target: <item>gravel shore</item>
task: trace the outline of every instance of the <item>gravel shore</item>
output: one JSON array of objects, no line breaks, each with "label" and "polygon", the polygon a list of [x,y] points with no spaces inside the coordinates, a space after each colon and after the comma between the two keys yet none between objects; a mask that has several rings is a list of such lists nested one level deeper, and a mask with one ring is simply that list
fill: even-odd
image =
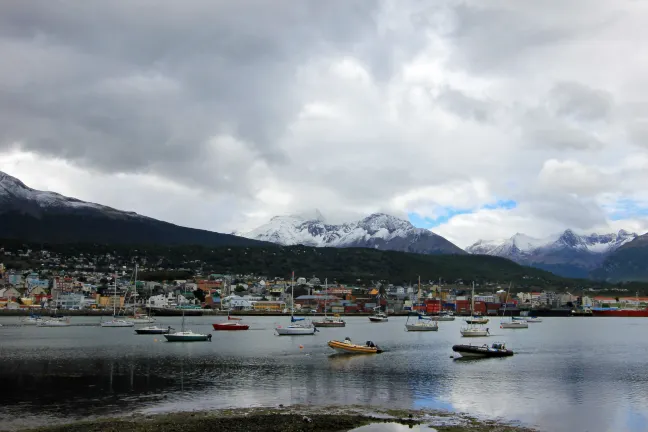
[{"label": "gravel shore", "polygon": [[532,429],[497,422],[478,420],[466,415],[443,412],[422,411],[384,410],[365,407],[323,408],[292,406],[292,407],[222,410],[205,412],[201,411],[148,415],[136,414],[126,417],[98,419],[61,425],[21,430],[32,432],[213,432],[219,431],[236,432],[275,431],[280,432],[335,432],[348,431],[361,426],[374,423],[395,422],[410,426],[421,424],[429,426],[441,432],[533,432]]}]

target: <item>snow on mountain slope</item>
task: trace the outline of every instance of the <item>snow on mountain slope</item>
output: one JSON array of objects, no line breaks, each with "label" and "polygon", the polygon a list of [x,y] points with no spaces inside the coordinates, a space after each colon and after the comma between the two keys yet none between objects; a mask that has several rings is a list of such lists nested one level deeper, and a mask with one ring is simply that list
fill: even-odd
[{"label": "snow on mountain slope", "polygon": [[460,254],[465,252],[444,238],[425,229],[415,228],[410,222],[382,213],[373,214],[358,221],[338,225],[326,224],[318,211],[319,217],[315,219],[305,219],[297,215],[283,216],[276,216],[267,223],[254,230],[239,235],[252,239],[272,242],[283,245],[295,245],[299,244],[318,247],[368,247],[386,250],[394,250],[421,253],[456,253]]},{"label": "snow on mountain slope", "polygon": [[37,213],[41,210],[54,209],[84,209],[102,212],[106,214],[119,214],[123,216],[134,217],[144,217],[132,212],[126,212],[113,209],[109,207],[64,196],[55,192],[41,191],[30,188],[18,179],[0,171],[0,213],[11,211],[20,211],[31,214]]},{"label": "snow on mountain slope", "polygon": [[621,230],[617,233],[580,235],[569,229],[561,234],[540,239],[535,238],[519,233],[508,239],[488,241],[480,240],[466,249],[468,253],[500,256],[511,259],[522,264],[535,266],[567,276],[576,277],[585,277],[589,271],[598,265],[611,253],[620,247],[636,238],[637,234]]}]

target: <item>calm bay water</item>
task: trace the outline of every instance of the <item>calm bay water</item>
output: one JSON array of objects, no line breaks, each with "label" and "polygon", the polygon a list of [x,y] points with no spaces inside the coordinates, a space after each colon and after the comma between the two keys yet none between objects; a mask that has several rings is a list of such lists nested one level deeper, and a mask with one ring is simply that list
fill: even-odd
[{"label": "calm bay water", "polygon": [[[391,317],[388,323],[370,323],[366,317],[347,318],[347,328],[322,329],[315,336],[275,337],[273,329],[276,323],[286,325],[289,318],[253,317],[245,319],[252,329],[246,332],[213,332],[212,342],[168,343],[161,336],[138,336],[129,328],[71,327],[66,328],[0,327],[0,429],[12,429],[71,419],[127,413],[299,404],[326,405],[356,404],[409,409],[426,408],[465,412],[483,417],[516,420],[547,431],[648,431],[648,344],[646,319],[603,318],[545,318],[543,323],[531,323],[528,330],[499,330],[499,319],[490,321],[491,339],[473,339],[473,343],[504,341],[517,352],[512,358],[457,361],[451,359],[451,345],[469,341],[460,337],[461,320],[441,323],[438,333],[409,333],[404,331],[405,317]],[[377,356],[334,356],[325,342],[347,336],[360,343],[371,339],[389,351]],[[209,332],[217,317],[187,317],[187,325],[191,330]],[[181,318],[159,318],[157,325],[179,327]],[[97,318],[74,317],[72,322],[98,322]],[[0,324],[18,323],[18,318],[0,318]]]}]

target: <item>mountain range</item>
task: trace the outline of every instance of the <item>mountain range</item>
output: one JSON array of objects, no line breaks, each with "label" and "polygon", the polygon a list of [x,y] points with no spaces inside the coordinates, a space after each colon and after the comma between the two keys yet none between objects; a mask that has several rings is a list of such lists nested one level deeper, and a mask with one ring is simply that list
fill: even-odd
[{"label": "mountain range", "polygon": [[262,245],[264,243],[232,235],[217,233],[204,230],[183,227],[130,212],[118,210],[105,206],[67,197],[54,192],[41,191],[30,188],[18,179],[0,171],[0,238],[10,238],[36,242],[67,243],[82,242],[136,244],[159,244],[168,245],[191,244],[210,246],[247,246]]},{"label": "mountain range", "polygon": [[569,229],[558,235],[538,239],[518,233],[508,239],[491,241],[480,240],[466,249],[468,253],[498,256],[510,259],[521,264],[537,267],[567,277],[587,278],[591,272],[596,269],[610,256],[621,247],[630,243],[639,236],[635,233],[631,233],[621,229],[618,233],[579,235]]},{"label": "mountain range", "polygon": [[467,254],[463,250],[444,238],[426,229],[414,227],[410,222],[382,213],[375,213],[357,221],[337,225],[325,223],[324,219],[319,212],[315,212],[315,217],[305,218],[297,215],[273,217],[269,222],[251,231],[238,234],[244,237],[252,239],[270,242],[286,246],[301,244],[305,246],[326,247],[358,247],[426,254]]},{"label": "mountain range", "polygon": [[501,241],[478,241],[465,251],[444,238],[428,230],[414,227],[410,222],[382,213],[373,214],[357,221],[341,224],[327,224],[319,212],[310,215],[276,216],[269,223],[249,232],[232,235],[179,226],[134,213],[63,196],[57,193],[32,189],[14,177],[0,171],[0,237],[38,243],[98,243],[109,244],[233,246],[267,246],[271,244],[345,248],[366,248],[432,255],[488,255],[507,258],[521,264],[535,267],[568,277],[592,277],[611,281],[648,280],[648,233],[641,236],[622,230],[617,233],[580,235],[568,230],[556,236],[539,239],[520,234]]}]

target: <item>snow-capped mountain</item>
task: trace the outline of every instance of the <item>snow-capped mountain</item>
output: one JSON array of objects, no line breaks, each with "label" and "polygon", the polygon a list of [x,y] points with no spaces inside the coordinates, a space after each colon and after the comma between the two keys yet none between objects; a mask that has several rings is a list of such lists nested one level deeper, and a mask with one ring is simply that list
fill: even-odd
[{"label": "snow-capped mountain", "polygon": [[590,271],[602,263],[605,258],[620,247],[636,238],[637,234],[621,230],[618,233],[579,235],[569,229],[560,234],[540,239],[518,233],[508,239],[488,241],[480,240],[466,249],[468,253],[477,254],[493,255],[508,258],[522,264],[529,265],[545,269],[561,275],[572,277],[587,277]]},{"label": "snow-capped mountain", "polygon": [[225,245],[244,246],[258,245],[262,243],[230,235],[179,226],[137,214],[64,196],[54,192],[41,191],[30,188],[18,179],[0,171],[0,238],[11,238],[36,242],[83,242],[149,244],[187,244],[217,246]]},{"label": "snow-capped mountain", "polygon": [[444,238],[428,230],[414,227],[410,222],[382,213],[373,214],[358,221],[338,225],[326,224],[318,211],[318,217],[308,219],[295,215],[274,217],[268,223],[248,232],[238,234],[251,239],[267,241],[283,245],[294,245],[299,244],[318,247],[361,247],[429,254],[461,254],[465,252]]}]

